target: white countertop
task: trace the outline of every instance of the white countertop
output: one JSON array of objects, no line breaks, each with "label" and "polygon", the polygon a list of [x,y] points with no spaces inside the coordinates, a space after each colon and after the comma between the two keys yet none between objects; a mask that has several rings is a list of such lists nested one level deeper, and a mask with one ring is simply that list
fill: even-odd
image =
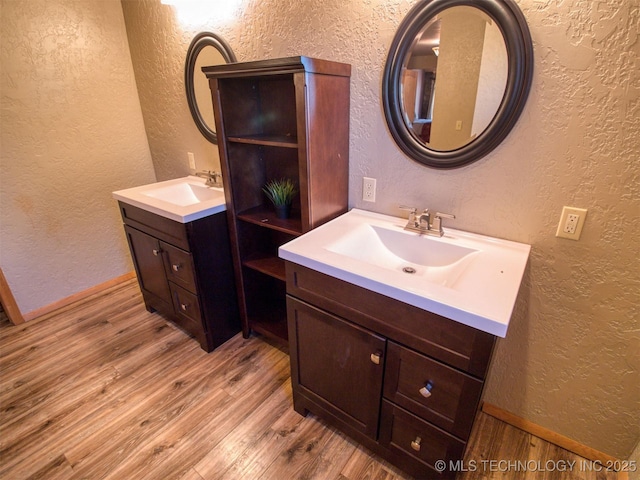
[{"label": "white countertop", "polygon": [[207,187],[205,179],[194,176],[190,176],[182,178],[160,182],[112,192],[113,197],[118,200],[181,223],[187,223],[226,210],[224,189],[216,187]]},{"label": "white countertop", "polygon": [[[531,247],[524,244],[447,228],[442,238],[425,236],[403,230],[407,219],[355,209],[279,247],[279,256],[284,259],[481,330],[503,338],[506,334]],[[389,252],[383,242],[392,242],[414,248],[413,254],[407,256]],[[415,257],[423,248],[435,251],[437,256],[427,260],[414,260],[413,264],[405,259]],[[402,266],[416,267],[416,274],[406,274]],[[449,252],[457,252],[447,259]],[[380,240],[380,231],[386,239]]]}]

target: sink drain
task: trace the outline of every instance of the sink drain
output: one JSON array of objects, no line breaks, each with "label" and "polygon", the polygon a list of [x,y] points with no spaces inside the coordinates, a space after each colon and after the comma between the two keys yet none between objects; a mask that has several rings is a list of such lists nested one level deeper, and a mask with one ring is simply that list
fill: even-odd
[{"label": "sink drain", "polygon": [[404,273],[412,274],[416,273],[416,269],[412,267],[405,267],[402,269]]}]

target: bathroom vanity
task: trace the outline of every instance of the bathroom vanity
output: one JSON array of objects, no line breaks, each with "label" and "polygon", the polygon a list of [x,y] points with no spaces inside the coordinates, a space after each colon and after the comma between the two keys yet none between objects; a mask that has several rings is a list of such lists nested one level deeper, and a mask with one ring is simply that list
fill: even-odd
[{"label": "bathroom vanity", "polygon": [[223,190],[206,188],[203,180],[187,176],[187,180],[181,179],[115,192],[114,196],[118,202],[135,269],[146,307],[150,312],[157,311],[195,338],[208,353],[240,331],[240,327],[227,227]]},{"label": "bathroom vanity", "polygon": [[436,460],[454,461],[462,458],[475,416],[495,340],[494,336],[293,263],[287,262],[289,337],[295,410],[304,415],[310,411],[330,420],[359,442],[412,474],[421,477],[428,473],[430,479],[440,474],[434,468]]},{"label": "bathroom vanity", "polygon": [[294,407],[301,414],[312,412],[334,425],[371,450],[418,478],[450,478],[456,476],[449,466],[463,457],[480,401],[496,338],[505,334],[529,252],[529,246],[451,230],[440,240],[405,231],[401,219],[356,210],[352,211],[281,247],[280,255],[286,262],[287,309]]}]

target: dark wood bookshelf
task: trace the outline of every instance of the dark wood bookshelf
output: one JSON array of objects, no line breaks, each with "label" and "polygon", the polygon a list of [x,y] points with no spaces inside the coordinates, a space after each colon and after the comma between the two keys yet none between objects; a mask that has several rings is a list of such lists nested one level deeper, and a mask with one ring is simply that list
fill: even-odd
[{"label": "dark wood bookshelf", "polygon": [[251,323],[252,329],[261,334],[271,338],[288,341],[288,328],[287,323],[286,310],[273,309],[264,315],[258,317],[254,316],[249,319]]},{"label": "dark wood bookshelf", "polygon": [[299,214],[296,217],[296,212],[292,212],[293,217],[286,219],[282,219],[277,217],[273,209],[264,205],[255,207],[236,214],[239,220],[276,230],[293,235],[298,235],[302,234],[302,223]]},{"label": "dark wood bookshelf", "polygon": [[[228,202],[227,209],[237,291],[244,337],[248,337],[252,329],[265,335],[287,340],[285,271],[284,264],[277,256],[278,246],[347,211],[348,195],[350,65],[305,57],[286,58],[203,67],[212,92],[224,186]],[[281,178],[292,179],[299,192],[293,202],[291,217],[287,219],[278,218],[261,190],[268,181]]]},{"label": "dark wood bookshelf", "polygon": [[244,266],[275,278],[282,281],[286,281],[285,270],[285,265],[283,260],[276,256],[272,256],[268,257],[264,257],[249,259],[242,262]]},{"label": "dark wood bookshelf", "polygon": [[228,141],[238,143],[279,147],[288,148],[298,148],[298,142],[296,137],[287,136],[285,135],[281,136],[273,135],[250,135],[246,136],[232,136],[228,137]]}]

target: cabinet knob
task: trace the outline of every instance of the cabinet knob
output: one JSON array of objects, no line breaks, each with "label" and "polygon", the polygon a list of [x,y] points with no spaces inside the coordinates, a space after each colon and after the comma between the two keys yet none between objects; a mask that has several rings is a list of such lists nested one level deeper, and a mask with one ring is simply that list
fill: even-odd
[{"label": "cabinet knob", "polygon": [[381,360],[382,354],[382,353],[378,351],[378,352],[373,353],[369,356],[373,364],[379,365]]},{"label": "cabinet knob", "polygon": [[411,443],[411,448],[416,451],[420,451],[421,449],[421,437],[417,436]]},{"label": "cabinet knob", "polygon": [[431,396],[431,391],[433,388],[433,384],[429,381],[426,385],[419,389],[419,392],[423,397],[428,398]]},{"label": "cabinet knob", "polygon": [[187,304],[181,303],[183,304],[180,304],[181,309],[184,311],[186,311],[188,309],[189,305]]},{"label": "cabinet knob", "polygon": [[173,263],[172,268],[175,272],[178,272],[182,266],[180,265],[182,264],[174,264]]},{"label": "cabinet knob", "polygon": [[158,256],[161,252],[161,250],[159,249],[153,249],[152,251],[154,256]]}]

